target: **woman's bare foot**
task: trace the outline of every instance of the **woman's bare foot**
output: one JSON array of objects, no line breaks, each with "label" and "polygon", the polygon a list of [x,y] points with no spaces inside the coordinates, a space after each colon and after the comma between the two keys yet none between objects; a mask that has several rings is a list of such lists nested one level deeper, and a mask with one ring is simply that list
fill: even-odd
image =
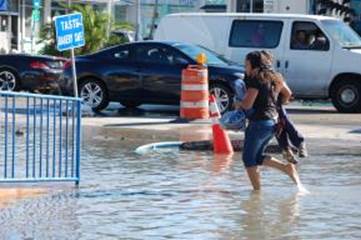
[{"label": "woman's bare foot", "polygon": [[301,182],[295,166],[294,164],[290,163],[288,163],[285,167],[285,171],[289,177],[293,180],[296,185],[299,186],[301,185]]}]

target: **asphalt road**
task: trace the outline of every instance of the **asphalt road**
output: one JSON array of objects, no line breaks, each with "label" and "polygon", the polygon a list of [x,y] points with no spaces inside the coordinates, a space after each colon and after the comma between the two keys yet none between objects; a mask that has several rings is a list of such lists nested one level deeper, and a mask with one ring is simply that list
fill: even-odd
[{"label": "asphalt road", "polygon": [[[116,136],[118,135],[128,139],[149,139],[149,142],[169,140],[176,141],[194,141],[212,139],[211,124],[210,120],[199,120],[188,123],[181,124],[172,122],[178,117],[179,108],[175,106],[144,105],[137,109],[130,110],[122,107],[119,103],[114,103],[104,112],[83,118],[83,124],[85,128],[90,127],[99,127],[104,129],[109,134]],[[320,154],[324,155],[335,154],[352,154],[361,156],[361,114],[342,114],[337,112],[330,104],[326,103],[311,102],[305,103],[296,102],[287,107],[289,115],[296,125],[299,130],[305,135],[307,144],[310,152],[314,154]],[[243,138],[243,133],[239,133],[229,132],[232,138],[240,139]]]}]

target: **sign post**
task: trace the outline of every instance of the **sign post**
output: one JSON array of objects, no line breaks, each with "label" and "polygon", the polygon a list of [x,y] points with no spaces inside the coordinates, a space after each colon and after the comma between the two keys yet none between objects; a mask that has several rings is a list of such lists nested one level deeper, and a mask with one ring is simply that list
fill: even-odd
[{"label": "sign post", "polygon": [[33,54],[34,50],[34,34],[36,25],[40,20],[40,14],[41,4],[41,0],[32,0],[32,4],[33,10],[32,8],[31,25],[31,30],[32,28],[31,35],[31,51]]},{"label": "sign post", "polygon": [[54,22],[55,20],[55,25],[57,45],[57,49],[60,51],[72,50],[71,51],[72,71],[73,75],[74,93],[75,97],[78,97],[78,88],[76,72],[75,59],[74,49],[81,47],[85,45],[83,18],[81,13],[74,13],[72,14],[64,15],[55,17]]}]

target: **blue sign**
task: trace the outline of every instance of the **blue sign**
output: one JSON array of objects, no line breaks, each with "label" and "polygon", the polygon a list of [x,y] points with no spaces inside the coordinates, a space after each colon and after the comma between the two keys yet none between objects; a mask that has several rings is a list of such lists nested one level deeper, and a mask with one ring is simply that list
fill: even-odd
[{"label": "blue sign", "polygon": [[40,8],[41,2],[40,4],[41,0],[33,0],[33,7],[36,8]]},{"label": "blue sign", "polygon": [[0,0],[0,11],[7,11],[7,0]]},{"label": "blue sign", "polygon": [[57,48],[59,51],[63,51],[76,48],[81,47],[85,45],[84,31],[83,18],[81,13],[73,13],[75,14],[64,15],[55,17],[55,26],[56,34]]}]

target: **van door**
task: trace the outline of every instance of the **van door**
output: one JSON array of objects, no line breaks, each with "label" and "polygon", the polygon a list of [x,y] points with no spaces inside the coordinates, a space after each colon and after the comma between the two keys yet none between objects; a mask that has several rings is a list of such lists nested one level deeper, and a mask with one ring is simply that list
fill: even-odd
[{"label": "van door", "polygon": [[283,57],[284,53],[284,47],[285,38],[284,33],[287,33],[287,21],[281,20],[257,20],[237,19],[232,22],[232,25],[228,45],[227,56],[232,60],[238,63],[243,64],[246,56],[249,52],[257,50],[266,50],[272,52],[277,69],[282,72],[280,61]]},{"label": "van door", "polygon": [[295,95],[299,97],[324,97],[327,93],[327,88],[326,83],[330,77],[333,51],[330,39],[322,29],[314,21],[294,21],[289,24],[291,24],[291,28],[284,60],[284,76]]}]

